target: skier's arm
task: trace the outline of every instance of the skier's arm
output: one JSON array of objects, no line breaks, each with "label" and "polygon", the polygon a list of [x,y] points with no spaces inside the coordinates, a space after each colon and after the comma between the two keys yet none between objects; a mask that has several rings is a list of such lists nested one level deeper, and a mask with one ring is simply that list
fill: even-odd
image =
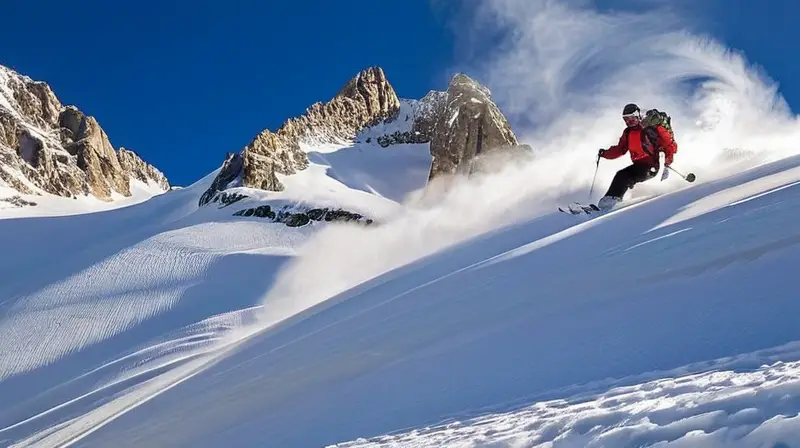
[{"label": "skier's arm", "polygon": [[672,164],[674,155],[678,151],[677,144],[667,130],[661,126],[656,127],[658,133],[659,147],[664,151],[665,155],[665,165],[668,166]]},{"label": "skier's arm", "polygon": [[607,159],[615,159],[623,155],[628,151],[625,132],[620,138],[618,144],[612,146],[603,152],[601,156]]}]

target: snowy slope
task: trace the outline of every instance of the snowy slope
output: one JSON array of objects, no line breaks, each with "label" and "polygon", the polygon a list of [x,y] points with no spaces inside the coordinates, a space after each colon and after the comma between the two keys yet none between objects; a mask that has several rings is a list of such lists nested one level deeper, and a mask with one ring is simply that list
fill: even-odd
[{"label": "snowy slope", "polygon": [[53,216],[64,216],[113,210],[141,203],[164,193],[163,189],[152,181],[145,183],[132,177],[130,181],[131,197],[124,197],[114,192],[112,201],[103,201],[89,195],[70,199],[45,193],[40,195],[23,195],[10,188],[0,186],[0,197],[6,198],[17,197],[37,205],[33,207],[17,207],[5,201],[0,201],[0,219],[16,217]]},{"label": "snowy slope", "polygon": [[[169,334],[186,326],[189,337],[197,332],[197,341],[188,340],[189,346],[213,339],[215,333],[225,330],[224,323],[237,317],[225,314],[255,305],[277,265],[293,254],[293,247],[305,237],[302,231],[289,232],[285,227],[226,221],[223,215],[207,216],[214,211],[197,210],[196,199],[214,176],[209,176],[192,187],[167,193],[144,203],[112,211],[64,216],[8,219],[0,220],[3,248],[15,256],[0,259],[2,272],[13,273],[0,287],[2,318],[0,322],[0,396],[4,397],[0,415],[5,429],[0,438],[13,437],[14,428],[5,426],[61,403],[68,409],[94,397],[84,395],[103,381],[110,382],[146,360],[161,360],[183,346],[183,332],[172,343]],[[165,349],[151,348],[128,358],[123,356],[166,337]],[[229,283],[242,280],[234,297],[224,297]],[[258,273],[259,282],[244,281]],[[24,423],[18,430],[28,430]]]},{"label": "snowy slope", "polygon": [[[637,446],[668,442],[675,446],[752,446],[758,443],[797,442],[800,326],[791,270],[800,260],[795,243],[800,241],[794,217],[800,205],[800,157],[793,157],[724,179],[690,187],[584,222],[556,212],[491,233],[396,269],[299,313],[285,297],[270,294],[253,320],[238,327],[200,353],[163,367],[101,407],[53,412],[53,418],[77,417],[28,440],[48,446],[76,440],[80,446],[264,446],[321,446],[353,440],[341,446],[533,446],[555,441],[557,446]],[[367,242],[371,230],[358,230]]]},{"label": "snowy slope", "polygon": [[383,148],[378,143],[378,137],[400,132],[407,132],[411,131],[414,120],[419,114],[431,113],[422,101],[403,99],[396,119],[388,123],[382,123],[364,130],[356,138],[354,142],[346,142],[340,145],[318,145],[302,147],[313,164],[327,167],[327,174],[353,190],[360,190],[402,203],[408,194],[426,184],[430,168],[431,157],[428,143],[420,144],[396,144]]},{"label": "snowy slope", "polygon": [[[110,205],[99,201],[52,198],[36,208],[0,209],[0,246],[10,257],[0,257],[0,270],[9,274],[0,285],[0,418],[0,442],[3,446],[96,408],[129,388],[136,387],[186,364],[199,355],[216,349],[214,344],[225,334],[251,320],[280,268],[297,255],[300,246],[327,224],[316,223],[296,228],[255,218],[233,216],[233,206],[197,206],[197,200],[217,175],[215,171],[193,185],[145,200],[142,196]],[[293,206],[336,206],[371,214],[394,213],[399,204],[383,197],[350,188],[326,174],[326,166],[316,165],[285,180],[286,190],[277,193],[259,192],[250,202],[284,203]],[[405,178],[402,185],[385,184],[397,192],[410,186]],[[347,175],[347,167],[339,165],[338,171]],[[407,154],[414,160],[420,159],[417,153]]]},{"label": "snowy slope", "polygon": [[402,100],[398,119],[363,129],[353,140],[322,144],[308,141],[300,143],[300,148],[309,158],[309,167],[291,175],[275,174],[286,189],[276,192],[271,192],[244,187],[232,187],[225,190],[228,195],[240,194],[247,197],[228,206],[233,212],[268,205],[274,210],[301,211],[316,208],[338,209],[362,215],[366,218],[381,222],[401,214],[405,208],[427,184],[431,161],[429,144],[395,144],[381,148],[377,138],[397,132],[407,132],[411,130],[415,118],[418,114],[429,113],[424,102],[414,100]]}]

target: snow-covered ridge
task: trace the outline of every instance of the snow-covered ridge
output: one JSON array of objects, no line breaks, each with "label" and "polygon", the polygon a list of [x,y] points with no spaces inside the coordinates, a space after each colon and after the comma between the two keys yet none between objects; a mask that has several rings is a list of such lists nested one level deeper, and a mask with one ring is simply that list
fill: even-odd
[{"label": "snow-covered ridge", "polygon": [[[87,116],[76,107],[63,105],[47,84],[16,72],[0,65],[0,199],[20,195],[24,196],[28,203],[49,203],[58,198],[80,198],[111,202],[133,197],[132,182],[139,182],[146,185],[148,197],[169,190],[168,180],[158,169],[145,162],[134,152],[123,148],[115,149],[95,118]],[[44,201],[35,198],[55,197]]]},{"label": "snow-covered ridge", "polygon": [[229,153],[217,176],[199,200],[199,205],[227,208],[235,217],[276,220],[292,225],[313,224],[315,217],[322,221],[334,220],[355,221],[370,224],[392,213],[406,195],[425,186],[427,172],[430,166],[429,137],[420,142],[394,142],[391,148],[378,143],[388,134],[411,131],[424,111],[425,101],[399,99],[379,67],[363,71],[349,81],[330,102],[313,104],[304,116],[287,120],[276,132],[265,131],[239,153]]},{"label": "snow-covered ridge", "polygon": [[[302,116],[289,119],[275,132],[265,130],[239,153],[228,154],[216,180],[200,199],[200,206],[212,202],[216,196],[226,189],[244,187],[275,192],[286,188],[278,176],[290,176],[309,168],[309,151],[319,154],[335,152],[342,148],[359,147],[366,152],[391,147],[404,148],[408,145],[419,145],[417,150],[427,152],[431,160],[425,182],[438,176],[472,171],[472,161],[478,156],[498,149],[519,146],[516,137],[497,106],[491,99],[489,89],[462,73],[454,74],[445,91],[432,90],[421,99],[399,98],[380,67],[373,67],[361,72],[349,81],[331,101],[314,103]],[[469,130],[478,128],[479,132],[472,136]]]},{"label": "snow-covered ridge", "polygon": [[383,144],[380,140],[396,133],[404,133],[412,131],[415,122],[420,117],[424,116],[421,109],[422,102],[420,100],[400,98],[399,103],[399,107],[397,113],[392,118],[384,120],[374,125],[365,127],[357,133],[354,139],[355,143],[370,143],[374,140],[383,146],[388,146],[388,144]]},{"label": "snow-covered ridge", "polygon": [[394,115],[398,107],[398,98],[380,67],[371,67],[361,71],[347,82],[330,101],[313,103],[302,115],[288,119],[275,132],[266,128],[238,153],[227,155],[218,176],[201,198],[200,206],[212,201],[216,194],[229,188],[240,186],[268,191],[280,191],[285,187],[277,176],[294,174],[308,167],[308,157],[301,149],[301,145],[314,146],[345,143],[351,140],[359,130]]},{"label": "snow-covered ridge", "polygon": [[355,141],[361,143],[377,142],[381,147],[387,147],[395,144],[414,143],[430,143],[432,136],[432,127],[437,119],[437,115],[447,97],[447,93],[443,91],[431,91],[421,99],[410,99],[404,98],[400,99],[400,104],[397,114],[391,118],[380,122],[374,125],[366,127],[357,134]]},{"label": "snow-covered ridge", "polygon": [[429,159],[425,145],[399,145],[385,151],[374,142],[368,143],[301,147],[309,158],[309,167],[295,174],[278,176],[285,188],[277,192],[267,191],[240,186],[229,188],[216,194],[204,207],[214,208],[239,218],[264,222],[279,222],[289,226],[312,226],[317,222],[353,222],[366,225],[381,222],[402,210],[400,203],[403,197],[424,185]]}]

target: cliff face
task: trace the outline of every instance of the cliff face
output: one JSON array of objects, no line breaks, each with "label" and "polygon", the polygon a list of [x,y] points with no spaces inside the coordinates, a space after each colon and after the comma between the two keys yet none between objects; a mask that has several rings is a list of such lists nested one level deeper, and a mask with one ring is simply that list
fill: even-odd
[{"label": "cliff face", "polygon": [[132,178],[158,185],[164,191],[169,189],[168,180],[160,171],[145,162],[133,152],[122,149],[115,151],[108,136],[94,117],[87,116],[74,106],[63,106],[47,83],[32,80],[0,65],[0,186],[10,187],[20,193],[36,195],[47,193],[65,197],[92,195],[102,200],[112,200],[112,195],[131,196],[130,182]]},{"label": "cliff face", "polygon": [[432,162],[428,178],[431,180],[442,175],[469,174],[476,172],[493,170],[503,163],[501,158],[492,159],[493,155],[509,155],[513,157],[530,157],[532,153],[530,146],[520,144],[506,118],[491,98],[490,91],[484,86],[464,74],[456,74],[451,79],[446,91],[432,91],[420,100],[412,102],[413,122],[409,130],[394,132],[378,138],[378,143],[384,147],[401,143],[430,143]]},{"label": "cliff face", "polygon": [[309,161],[302,146],[357,141],[364,130],[390,128],[392,132],[378,133],[376,141],[382,147],[403,143],[429,143],[432,160],[429,180],[444,174],[472,173],[478,170],[482,158],[491,153],[512,149],[518,153],[529,154],[530,148],[519,144],[507,120],[492,99],[487,88],[465,75],[457,74],[452,77],[446,91],[432,91],[420,100],[400,100],[380,67],[372,67],[362,71],[344,85],[333,99],[325,103],[318,102],[309,107],[303,115],[288,120],[276,131],[264,130],[238,153],[228,153],[220,171],[210,188],[201,196],[200,205],[219,200],[221,192],[234,187],[247,187],[271,191],[280,191],[284,188],[277,175],[290,175],[308,167]]},{"label": "cliff face", "polygon": [[471,174],[476,168],[475,163],[481,157],[489,153],[521,147],[506,118],[492,100],[488,89],[464,74],[457,74],[451,78],[447,90],[442,94],[431,95],[429,109],[431,113],[415,122],[415,130],[424,135],[429,135],[432,161],[429,180],[444,174]]}]

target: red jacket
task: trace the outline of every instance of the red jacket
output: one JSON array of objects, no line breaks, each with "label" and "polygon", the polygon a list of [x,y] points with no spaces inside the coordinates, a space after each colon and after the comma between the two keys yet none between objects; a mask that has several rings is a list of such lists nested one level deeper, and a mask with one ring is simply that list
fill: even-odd
[{"label": "red jacket", "polygon": [[[658,152],[652,145],[653,140],[657,140],[657,148],[665,153],[665,165],[671,165],[673,161],[673,157],[677,150],[677,145],[667,130],[661,126],[656,126],[654,135],[648,136],[642,136],[643,127],[626,128],[621,137],[618,144],[611,147],[602,154],[602,157],[608,159],[615,159],[629,152],[633,162],[642,161],[650,161],[654,166],[658,163],[649,152],[657,156]],[[643,147],[643,143],[647,150],[646,152]]]}]

